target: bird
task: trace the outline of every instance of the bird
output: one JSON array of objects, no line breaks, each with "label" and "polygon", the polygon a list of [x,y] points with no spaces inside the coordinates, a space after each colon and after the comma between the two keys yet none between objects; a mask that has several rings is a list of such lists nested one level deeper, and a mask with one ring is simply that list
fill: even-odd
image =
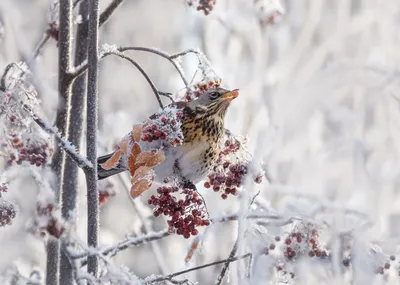
[{"label": "bird", "polygon": [[[211,87],[200,95],[197,99],[187,102],[181,101],[172,103],[166,107],[174,107],[182,111],[180,126],[183,137],[182,144],[175,146],[170,146],[163,149],[165,156],[165,160],[159,165],[155,167],[155,181],[162,182],[168,177],[174,176],[178,177],[185,187],[195,189],[195,184],[204,179],[208,174],[217,164],[224,135],[224,119],[231,102],[239,95],[238,89],[230,90],[220,87]],[[122,162],[111,169],[104,169],[101,165],[109,159],[113,153],[98,157],[97,163],[98,165],[98,180],[103,179],[121,172],[128,170],[127,166]],[[155,115],[149,117],[154,120]]]}]

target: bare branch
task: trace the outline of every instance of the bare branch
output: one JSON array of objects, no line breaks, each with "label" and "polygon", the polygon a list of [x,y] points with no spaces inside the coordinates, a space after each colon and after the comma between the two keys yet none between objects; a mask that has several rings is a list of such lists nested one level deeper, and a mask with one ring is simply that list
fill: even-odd
[{"label": "bare branch", "polygon": [[[168,97],[169,96],[165,95],[169,93],[160,92],[152,81],[148,75],[139,64],[130,57],[121,52],[117,51],[107,51],[102,54],[101,58],[107,57],[107,56],[111,55],[115,55],[127,60],[135,66],[141,73],[149,84],[155,95],[160,107],[164,108],[163,104],[161,100],[160,96],[164,96]],[[86,61],[81,66],[77,67],[77,69],[70,75],[75,78],[79,76],[85,72],[88,66]]]},{"label": "bare branch", "polygon": [[114,12],[120,5],[123,1],[124,0],[113,0],[108,6],[101,14],[99,20],[99,26],[101,26],[108,21],[108,20]]},{"label": "bare branch", "polygon": [[[98,86],[99,64],[99,49],[98,45],[99,31],[99,0],[89,0],[89,21],[88,44],[88,73],[87,96],[87,156],[92,165],[96,165],[97,157],[97,142],[98,120]],[[99,232],[99,194],[97,182],[97,167],[93,167],[85,171],[87,186],[88,225],[87,232],[88,246],[94,248],[98,246]],[[88,257],[88,273],[97,278],[99,271],[98,257],[95,255]]]},{"label": "bare branch", "polygon": [[171,274],[166,276],[153,278],[154,279],[148,279],[143,282],[143,284],[149,284],[156,283],[164,281],[169,281],[173,280],[174,277],[185,274],[189,272],[206,268],[212,266],[228,262],[231,262],[247,258],[248,257],[252,256],[252,253],[248,253],[240,256],[234,256],[224,260],[217,261],[199,266],[191,268]]},{"label": "bare branch", "polygon": [[171,63],[175,68],[178,72],[181,78],[184,83],[186,88],[188,88],[189,83],[183,73],[182,68],[179,63],[175,60],[174,59],[180,57],[176,55],[171,55],[167,53],[157,49],[144,47],[122,47],[118,49],[118,50],[122,52],[131,50],[148,52],[151,53],[158,55],[166,59],[171,62]]},{"label": "bare branch", "polygon": [[37,45],[32,55],[32,56],[33,59],[37,58],[40,53],[41,53],[43,48],[50,38],[50,37],[49,33],[45,32],[42,37],[38,44]]},{"label": "bare branch", "polygon": [[[71,82],[68,74],[71,67],[72,43],[72,0],[61,0],[59,3],[59,38],[58,61],[58,83],[59,99],[55,124],[57,128],[57,133],[60,132],[61,136],[65,136],[68,128],[68,107],[71,93],[70,92]],[[51,168],[54,173],[56,178],[54,190],[57,202],[62,201],[63,168],[65,159],[65,154],[60,146],[56,146],[51,163]],[[53,284],[58,284],[59,264],[59,248],[56,252],[50,251],[47,256],[47,267],[46,282],[48,285]],[[56,247],[51,243],[58,243],[58,241],[51,241],[49,244],[50,247]],[[42,41],[42,45],[43,47],[46,41]],[[67,148],[65,144],[63,148]]]},{"label": "bare branch", "polygon": [[55,127],[51,127],[46,121],[37,115],[30,111],[25,108],[25,109],[31,116],[38,126],[39,126],[45,131],[49,134],[54,136],[59,143],[59,145],[78,165],[78,166],[84,170],[88,169],[93,168],[93,164],[84,157],[80,155],[76,152],[75,147],[67,140],[63,137],[61,135]]},{"label": "bare branch", "polygon": [[227,258],[222,269],[215,283],[215,285],[220,285],[222,281],[224,276],[225,276],[227,270],[228,270],[231,260],[236,254],[238,248],[239,238],[237,238],[233,247],[231,251],[228,260]]},{"label": "bare branch", "polygon": [[[145,243],[159,240],[169,236],[173,234],[166,229],[159,232],[146,234],[139,237],[128,237],[122,241],[101,251],[101,254],[106,255],[112,257],[116,255],[121,251],[131,247],[139,245]],[[212,218],[209,220],[213,223],[217,223],[231,221],[236,221],[242,218],[239,214],[232,214],[222,217]],[[265,215],[254,214],[250,214],[245,217],[245,219],[260,219],[265,220],[274,219],[279,220],[284,218],[280,216],[263,214]],[[83,258],[92,254],[88,253],[82,253],[74,256],[75,259]],[[81,265],[83,266],[87,264],[87,260],[83,260]]]},{"label": "bare branch", "polygon": [[[128,56],[120,52],[106,52],[104,56],[111,54],[115,55],[127,60],[133,64],[141,73],[149,84],[153,91],[153,92],[155,95],[160,107],[163,109],[164,107],[160,97],[161,92],[159,92],[155,85],[152,81],[148,75],[138,63]],[[161,93],[164,94],[166,93]]]},{"label": "bare branch", "polygon": [[[68,110],[68,127],[67,138],[76,148],[76,152],[80,152],[83,129],[83,125],[86,102],[86,83],[87,75],[78,78],[73,82],[70,103],[70,107]],[[69,178],[63,180],[62,191],[62,217],[70,223],[76,224],[76,216],[70,214],[76,212],[77,199],[78,193],[78,164],[69,156],[65,159],[64,172],[64,176]],[[74,65],[79,64],[87,59],[87,30],[87,25],[78,24],[75,39],[75,52]],[[73,284],[74,264],[71,263],[69,258],[63,249],[60,252],[60,279],[65,284]],[[75,0],[74,6],[81,2],[79,8],[79,13],[85,20],[88,16],[89,4],[87,0]]]}]

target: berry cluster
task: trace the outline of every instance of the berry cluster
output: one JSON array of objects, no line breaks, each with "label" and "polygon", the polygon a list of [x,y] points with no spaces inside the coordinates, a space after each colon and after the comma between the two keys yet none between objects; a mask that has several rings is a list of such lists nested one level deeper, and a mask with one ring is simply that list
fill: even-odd
[{"label": "berry cluster", "polygon": [[14,205],[6,201],[2,200],[0,200],[0,227],[6,226],[7,225],[11,225],[12,221],[16,216],[16,211]]},{"label": "berry cluster", "polygon": [[[240,187],[242,186],[246,175],[250,172],[249,167],[250,163],[245,159],[239,158],[238,153],[246,142],[246,138],[242,141],[230,135],[225,141],[217,163],[218,167],[208,175],[208,180],[204,184],[204,188],[212,188],[216,192],[222,192],[221,197],[226,200],[229,194],[237,195]],[[258,184],[262,182],[262,175],[261,173],[254,176],[254,182],[258,183]],[[233,163],[232,155],[236,155],[236,163]]]},{"label": "berry cluster", "polygon": [[223,199],[227,199],[229,194],[236,195],[238,194],[238,188],[240,188],[243,182],[245,175],[249,172],[246,164],[239,163],[237,164],[232,164],[227,160],[223,165],[223,171],[219,171],[213,172],[208,175],[208,181],[205,182],[204,185],[205,188],[211,188],[216,192],[224,192],[220,195]]},{"label": "berry cluster", "polygon": [[327,258],[328,256],[327,252],[320,247],[318,240],[318,233],[316,230],[312,230],[310,236],[309,234],[305,235],[299,231],[295,231],[290,234],[284,241],[284,254],[287,259],[291,260],[300,254],[304,246],[308,247],[308,256],[310,257]]},{"label": "berry cluster", "polygon": [[[242,142],[241,142],[237,139],[233,137],[230,137],[225,140],[225,141],[223,149],[221,150],[220,157],[227,156],[233,154],[237,152],[241,149],[242,145]],[[247,141],[248,140],[244,139],[243,143],[246,143]]]},{"label": "berry cluster", "polygon": [[61,222],[56,216],[56,210],[54,204],[49,203],[44,205],[39,204],[38,202],[36,210],[37,212],[37,217],[33,223],[34,232],[39,232],[39,235],[43,237],[46,235],[46,231],[50,235],[56,238],[60,238],[63,233],[65,229]]},{"label": "berry cluster", "polygon": [[192,0],[188,0],[187,2],[189,6],[194,6],[192,5],[197,4],[197,11],[203,11],[205,15],[207,15],[213,10],[215,3],[216,5],[216,0],[200,0],[196,1]]},{"label": "berry cluster", "polygon": [[174,194],[178,192],[179,188],[175,186],[164,186],[157,189],[157,196],[153,195],[148,199],[148,204],[155,206],[153,214],[156,217],[162,214],[169,217],[168,223],[170,232],[175,232],[179,235],[182,235],[187,238],[198,234],[197,226],[207,226],[210,224],[203,200],[197,192],[190,189],[185,189],[180,193],[184,195],[184,199],[178,199]]},{"label": "berry cluster", "polygon": [[216,88],[220,87],[221,83],[221,81],[220,79],[216,79],[211,81],[205,82],[200,82],[194,85],[193,90],[187,91],[185,95],[185,97],[187,101],[191,101],[196,99],[200,97],[203,93],[207,91],[211,88],[216,87]]},{"label": "berry cluster", "polygon": [[168,111],[166,107],[164,110],[157,114],[154,119],[148,120],[143,124],[142,131],[141,140],[149,143],[160,140],[172,146],[180,145],[183,141],[183,136],[181,130],[181,119],[183,116],[183,112],[180,110],[170,108]]},{"label": "berry cluster", "polygon": [[[379,274],[383,275],[385,272],[385,270],[389,270],[391,267],[391,263],[389,262],[392,262],[396,260],[396,257],[393,255],[392,255],[388,258],[391,260],[386,261],[384,265],[377,268],[376,273]],[[350,259],[348,259],[349,261],[349,265],[350,263]],[[399,274],[400,276],[400,271]]]},{"label": "berry cluster", "polygon": [[14,163],[20,164],[24,161],[28,161],[31,165],[35,165],[38,167],[42,166],[47,163],[48,158],[50,157],[53,151],[50,147],[49,144],[44,142],[42,143],[35,142],[24,144],[20,136],[19,137],[14,131],[11,135],[11,145],[13,149],[17,150],[17,153],[11,153],[8,160],[8,164],[11,165]]}]

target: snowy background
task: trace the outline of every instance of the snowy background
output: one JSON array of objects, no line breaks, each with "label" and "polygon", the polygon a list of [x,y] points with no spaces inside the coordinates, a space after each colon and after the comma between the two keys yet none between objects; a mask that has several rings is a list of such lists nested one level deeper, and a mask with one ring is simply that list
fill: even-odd
[{"label": "snowy background", "polygon": [[[197,47],[204,52],[227,88],[240,88],[240,96],[231,104],[226,119],[226,127],[236,134],[249,136],[249,151],[263,163],[269,181],[248,190],[249,196],[259,190],[263,202],[284,217],[297,217],[314,222],[325,229],[320,239],[328,244],[342,233],[351,232],[361,253],[372,244],[388,255],[398,255],[400,204],[400,143],[400,83],[399,79],[400,47],[400,3],[396,0],[302,0],[281,2],[283,14],[274,25],[260,24],[260,17],[269,12],[260,10],[260,1],[240,0],[218,0],[213,12],[208,17],[186,5],[183,0],[126,0],[101,30],[101,44],[155,47],[171,53]],[[102,61],[100,71],[99,116],[100,155],[112,149],[114,144],[131,129],[132,123],[142,121],[158,109],[157,101],[144,78],[128,62],[110,56]],[[202,248],[187,265],[184,261],[190,242],[179,236],[171,236],[157,242],[126,250],[115,257],[116,262],[127,266],[140,277],[156,274],[165,274],[228,257],[237,234],[237,222],[211,225],[204,237]],[[44,242],[23,230],[35,208],[36,184],[31,180],[27,165],[7,169],[8,175],[20,177],[11,182],[9,192],[3,197],[19,206],[19,214],[11,226],[0,228],[0,274],[16,265],[23,274],[29,274],[34,266],[45,270],[46,259]],[[49,16],[49,0],[1,0],[0,5],[0,71],[12,61],[28,61],[46,26]],[[117,194],[101,210],[101,245],[111,245],[129,235],[145,234],[142,216],[152,230],[163,230],[167,225],[162,218],[153,218],[145,195],[133,204],[119,178],[109,179]],[[54,120],[57,106],[57,44],[51,39],[36,63],[34,73],[43,111],[50,120]],[[160,90],[182,95],[184,87],[177,73],[167,61],[154,55],[138,52],[129,52],[144,68]],[[324,263],[310,264],[299,259],[296,264],[300,280],[292,284],[342,284],[349,279],[349,271],[339,275],[326,269]],[[225,200],[200,185],[212,217],[233,213],[245,207],[236,196]],[[293,225],[267,228],[267,232],[258,233],[254,224],[246,224],[248,235],[242,245],[242,249],[256,247],[262,234],[265,239],[290,232]],[[77,229],[80,237],[86,239],[86,191],[84,175],[81,180]],[[251,284],[269,284],[271,273],[264,272],[273,260],[262,256],[253,268],[255,276]],[[371,272],[370,284],[398,284],[396,262],[383,276]],[[211,267],[187,276],[192,280],[198,280],[202,284],[212,284],[221,267]],[[188,55],[183,61],[186,75],[191,79],[196,69],[196,57]],[[235,271],[236,264],[231,264],[230,283],[237,284],[241,273]],[[358,266],[363,273],[364,261],[359,261]],[[266,7],[277,4],[272,0],[265,3]],[[101,7],[105,8],[109,1],[101,0]]]}]

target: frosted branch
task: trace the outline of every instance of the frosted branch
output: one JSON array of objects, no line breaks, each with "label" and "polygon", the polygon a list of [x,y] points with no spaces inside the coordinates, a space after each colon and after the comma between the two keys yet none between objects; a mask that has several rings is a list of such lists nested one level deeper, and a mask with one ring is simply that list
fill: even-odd
[{"label": "frosted branch", "polygon": [[188,273],[194,271],[206,268],[212,266],[228,262],[232,262],[247,258],[252,256],[252,253],[246,253],[246,254],[239,256],[234,256],[227,259],[221,260],[195,267],[190,268],[185,270],[174,273],[166,276],[153,278],[152,279],[148,279],[143,282],[143,284],[151,284],[160,282],[165,281],[169,281],[173,280],[174,277]]}]

